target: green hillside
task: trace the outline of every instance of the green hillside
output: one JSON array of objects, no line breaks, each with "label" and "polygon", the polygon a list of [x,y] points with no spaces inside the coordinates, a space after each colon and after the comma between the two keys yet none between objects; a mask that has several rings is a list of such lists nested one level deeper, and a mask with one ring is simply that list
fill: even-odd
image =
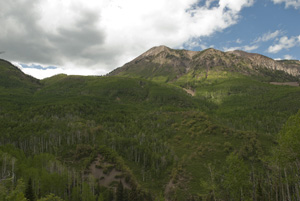
[{"label": "green hillside", "polygon": [[30,76],[25,74],[19,69],[11,64],[10,62],[0,59],[0,100],[1,104],[0,106],[0,110],[5,110],[11,107],[17,107],[21,104],[25,104],[27,100],[27,98],[31,96],[40,86],[39,80],[36,79]]},{"label": "green hillside", "polygon": [[[290,179],[296,170],[293,162],[299,151],[296,147],[289,151],[289,143],[298,143],[297,116],[293,116],[300,110],[300,87],[270,85],[258,75],[222,70],[210,70],[207,77],[204,71],[186,74],[166,83],[151,75],[148,79],[129,74],[121,76],[69,76],[61,74],[39,81],[24,74],[8,62],[1,61],[0,104],[0,182],[0,200],[21,200],[25,197],[35,196],[36,200],[50,200],[50,196],[67,201],[130,200],[274,200],[283,200],[289,196],[293,200],[297,200],[298,180]],[[281,156],[289,152],[289,161],[285,161]],[[282,190],[282,184],[291,186]],[[193,92],[194,96],[185,91]]]}]

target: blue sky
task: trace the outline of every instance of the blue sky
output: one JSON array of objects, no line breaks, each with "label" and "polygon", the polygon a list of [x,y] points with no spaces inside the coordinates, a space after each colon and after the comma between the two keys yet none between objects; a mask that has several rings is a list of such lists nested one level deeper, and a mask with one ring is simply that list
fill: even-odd
[{"label": "blue sky", "polygon": [[[225,51],[228,49],[243,49],[249,52],[253,52],[265,55],[274,59],[300,59],[300,42],[295,42],[293,47],[287,48],[283,48],[279,50],[273,50],[268,47],[277,45],[282,37],[287,37],[289,40],[300,35],[300,9],[292,6],[286,7],[284,3],[276,4],[268,0],[261,0],[255,2],[253,6],[245,8],[241,11],[238,23],[220,32],[215,33],[208,37],[201,39],[202,44],[208,47],[213,47],[220,50]],[[194,50],[201,50],[201,47],[195,47]],[[273,33],[274,38],[268,38],[267,36],[271,37]],[[297,4],[300,4],[299,0]]]},{"label": "blue sky", "polygon": [[60,73],[83,75],[103,75],[133,59],[154,46],[165,45],[171,48],[182,48],[199,51],[211,47],[224,51],[238,49],[250,52],[262,54],[274,59],[300,59],[300,0],[163,0],[29,0],[0,1],[0,4],[0,58],[11,61],[26,73],[41,79]]}]

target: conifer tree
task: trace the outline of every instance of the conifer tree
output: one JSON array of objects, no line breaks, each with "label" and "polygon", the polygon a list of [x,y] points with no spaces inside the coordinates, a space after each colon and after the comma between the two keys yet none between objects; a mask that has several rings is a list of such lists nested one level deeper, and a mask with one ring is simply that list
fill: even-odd
[{"label": "conifer tree", "polygon": [[104,201],[104,197],[102,193],[101,193],[98,197],[97,201]]},{"label": "conifer tree", "polygon": [[138,201],[138,195],[137,191],[135,187],[132,187],[132,189],[129,194],[129,200],[132,201]]},{"label": "conifer tree", "polygon": [[125,188],[123,191],[123,201],[129,201],[129,190]]},{"label": "conifer tree", "polygon": [[26,198],[30,201],[35,201],[35,196],[32,185],[32,180],[33,179],[29,178],[26,189],[25,190],[25,198]]},{"label": "conifer tree", "polygon": [[123,185],[121,181],[121,179],[118,185],[116,194],[117,198],[117,201],[123,201]]}]

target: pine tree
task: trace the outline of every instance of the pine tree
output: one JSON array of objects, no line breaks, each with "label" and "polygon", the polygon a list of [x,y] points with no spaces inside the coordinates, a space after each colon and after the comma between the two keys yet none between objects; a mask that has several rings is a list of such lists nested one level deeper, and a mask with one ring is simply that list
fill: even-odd
[{"label": "pine tree", "polygon": [[129,201],[129,190],[125,188],[123,191],[123,201]]},{"label": "pine tree", "polygon": [[98,197],[97,201],[104,201],[104,197],[102,193],[101,193]]},{"label": "pine tree", "polygon": [[138,201],[138,195],[137,191],[135,187],[132,187],[132,189],[129,194],[129,200],[132,201]]},{"label": "pine tree", "polygon": [[55,194],[50,194],[45,197],[38,200],[39,201],[65,201],[59,197],[54,195]]},{"label": "pine tree", "polygon": [[121,179],[118,185],[116,194],[117,198],[117,201],[123,201],[123,185],[121,181]]},{"label": "pine tree", "polygon": [[35,201],[35,196],[32,185],[32,180],[33,179],[29,178],[26,189],[25,190],[25,198],[26,198],[30,201]]}]

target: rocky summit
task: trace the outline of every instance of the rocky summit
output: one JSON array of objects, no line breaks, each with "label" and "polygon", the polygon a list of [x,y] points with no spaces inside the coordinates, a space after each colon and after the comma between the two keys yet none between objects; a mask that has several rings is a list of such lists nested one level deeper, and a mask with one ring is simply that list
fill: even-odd
[{"label": "rocky summit", "polygon": [[152,48],[123,66],[109,73],[109,75],[115,75],[132,76],[146,78],[150,78],[162,76],[167,76],[167,82],[174,81],[184,75],[190,73],[196,74],[201,72],[205,72],[204,75],[206,79],[210,71],[224,71],[241,73],[241,74],[253,76],[264,76],[274,74],[272,77],[276,77],[275,74],[282,73],[287,75],[285,79],[289,80],[290,79],[289,75],[296,77],[300,77],[300,62],[295,60],[275,60],[259,54],[250,53],[239,50],[224,52],[211,48],[201,51],[177,50],[169,48],[165,46],[160,46]]}]

